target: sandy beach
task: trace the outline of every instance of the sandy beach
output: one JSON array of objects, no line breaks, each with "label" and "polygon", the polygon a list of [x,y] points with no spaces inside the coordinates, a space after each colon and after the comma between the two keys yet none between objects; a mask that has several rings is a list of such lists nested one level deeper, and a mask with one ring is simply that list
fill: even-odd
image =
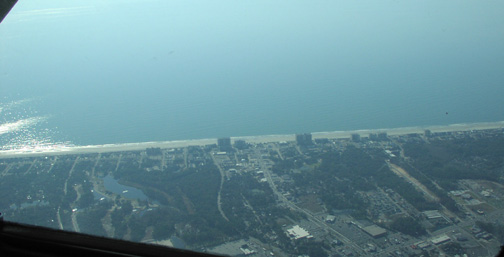
[{"label": "sandy beach", "polygon": [[[217,138],[212,139],[181,140],[173,141],[151,142],[111,144],[98,145],[78,146],[57,146],[38,149],[29,148],[25,149],[8,150],[0,151],[0,158],[6,158],[23,157],[74,154],[99,153],[143,150],[147,148],[154,147],[163,149],[172,148],[178,148],[190,146],[203,146],[217,143]],[[498,122],[475,123],[461,124],[455,124],[443,126],[425,126],[397,128],[368,129],[349,131],[315,132],[311,133],[314,140],[323,138],[334,139],[350,138],[352,134],[358,134],[362,137],[368,137],[370,133],[378,133],[385,132],[391,136],[401,135],[415,133],[424,133],[425,130],[429,130],[434,133],[439,132],[447,132],[466,131],[504,128],[504,121]],[[287,142],[296,140],[294,134],[286,135],[271,135],[257,136],[231,137],[231,141],[244,140],[249,143]]]}]

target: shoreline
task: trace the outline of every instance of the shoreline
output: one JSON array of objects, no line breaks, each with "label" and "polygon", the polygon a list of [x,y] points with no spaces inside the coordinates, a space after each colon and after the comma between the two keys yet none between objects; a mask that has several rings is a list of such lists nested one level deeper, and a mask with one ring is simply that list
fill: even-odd
[{"label": "shoreline", "polygon": [[[6,150],[0,151],[0,159],[5,158],[30,157],[75,154],[101,153],[144,150],[152,147],[164,149],[177,148],[192,146],[201,146],[217,144],[217,138],[199,139],[152,142],[128,143],[78,146],[56,146],[48,148],[38,149],[24,149]],[[393,128],[371,129],[366,129],[346,131],[312,132],[312,139],[319,139],[325,138],[330,139],[338,139],[351,138],[351,134],[358,134],[362,137],[368,137],[370,133],[380,133],[385,132],[390,136],[395,136],[409,134],[423,134],[425,130],[429,130],[433,133],[494,129],[504,128],[504,120],[497,122],[469,123],[445,125]],[[283,142],[295,141],[295,134],[288,134],[284,135],[243,136],[239,137],[230,137],[232,142],[239,140],[243,140],[249,143],[260,143]]]}]

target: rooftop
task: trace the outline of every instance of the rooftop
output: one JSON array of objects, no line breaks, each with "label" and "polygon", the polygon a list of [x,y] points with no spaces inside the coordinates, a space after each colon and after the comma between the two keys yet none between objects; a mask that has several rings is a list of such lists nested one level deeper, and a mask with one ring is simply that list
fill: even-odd
[{"label": "rooftop", "polygon": [[384,229],[376,225],[372,225],[368,226],[361,229],[363,230],[367,233],[373,237],[377,237],[382,235],[386,233],[387,231]]},{"label": "rooftop", "polygon": [[306,230],[302,228],[298,225],[296,225],[291,228],[287,230],[288,235],[294,239],[298,239],[306,237],[309,238],[310,236],[310,234]]},{"label": "rooftop", "polygon": [[447,241],[451,240],[452,239],[445,234],[442,235],[431,239],[431,242],[436,245],[440,244]]}]

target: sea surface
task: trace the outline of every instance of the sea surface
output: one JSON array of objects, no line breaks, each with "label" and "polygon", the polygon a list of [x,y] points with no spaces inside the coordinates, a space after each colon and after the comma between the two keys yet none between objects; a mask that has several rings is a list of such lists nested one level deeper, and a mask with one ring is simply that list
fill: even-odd
[{"label": "sea surface", "polygon": [[0,25],[0,149],[42,149],[58,146],[159,141],[347,130],[404,127],[499,121],[504,120],[504,10],[504,1],[422,1],[422,3],[389,1],[237,1],[89,1],[20,1]]}]

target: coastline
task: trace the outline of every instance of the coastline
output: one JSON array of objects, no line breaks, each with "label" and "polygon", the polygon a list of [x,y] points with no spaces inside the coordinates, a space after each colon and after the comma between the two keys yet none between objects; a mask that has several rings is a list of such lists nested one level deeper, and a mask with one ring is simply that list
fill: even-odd
[{"label": "coastline", "polygon": [[[56,146],[48,148],[38,149],[24,149],[6,150],[0,151],[0,158],[30,157],[75,154],[101,153],[144,150],[152,147],[164,149],[185,147],[192,146],[203,146],[217,143],[217,138],[203,139],[183,140],[152,142],[127,143],[96,145],[78,146]],[[389,136],[393,136],[424,133],[425,130],[429,130],[434,133],[494,129],[504,128],[504,120],[497,122],[471,123],[431,126],[405,127],[397,128],[367,129],[348,131],[312,132],[312,139],[319,139],[325,138],[330,139],[339,139],[350,138],[352,134],[358,134],[362,137],[368,137],[370,133],[379,133],[386,132]],[[260,143],[283,142],[295,141],[295,134],[288,134],[284,135],[274,135],[252,136],[230,137],[233,142],[237,140],[243,140],[249,143]]]}]

